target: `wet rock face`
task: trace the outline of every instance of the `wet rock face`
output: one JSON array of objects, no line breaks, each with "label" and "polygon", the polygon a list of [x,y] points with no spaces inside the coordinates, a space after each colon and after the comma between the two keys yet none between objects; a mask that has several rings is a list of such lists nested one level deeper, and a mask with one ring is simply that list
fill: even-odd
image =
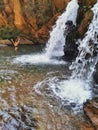
[{"label": "wet rock face", "polygon": [[78,2],[79,4],[91,6],[96,3],[97,0],[90,0],[92,1],[88,0],[78,0]]},{"label": "wet rock face", "polygon": [[[48,40],[49,36],[49,32],[57,19],[57,17],[56,17],[59,12],[59,16],[65,8],[67,4],[70,0],[0,0],[0,27],[5,26],[13,27],[14,26],[22,31],[22,33],[27,35],[31,38],[35,40],[32,40],[36,43],[44,43]],[[52,20],[53,18],[54,20]],[[55,16],[55,19],[54,18]]]},{"label": "wet rock face", "polygon": [[[81,21],[79,27],[78,27],[78,32],[79,32],[80,37],[83,36],[87,30],[89,24],[89,25],[93,17],[93,12],[90,10],[86,12],[85,13]],[[81,15],[77,17],[79,17],[79,21],[81,19]],[[81,12],[81,10],[79,10]],[[83,11],[83,10],[82,10]]]},{"label": "wet rock face", "polygon": [[0,130],[31,130],[37,128],[37,122],[33,117],[33,109],[30,107],[24,106],[20,106],[22,107],[13,107],[9,109],[4,111],[0,111]]},{"label": "wet rock face", "polygon": [[97,1],[98,0],[90,0],[92,1],[88,0],[78,0],[79,7],[78,12],[77,18],[78,32],[80,37],[83,37],[88,28],[89,25],[93,17],[93,13],[91,9],[93,6]]},{"label": "wet rock face", "polygon": [[64,54],[63,58],[66,60],[70,61],[76,58],[76,57],[78,53],[77,45],[76,44],[77,34],[77,30],[75,26],[75,24],[74,26],[72,21],[68,21],[67,20],[64,34],[65,36],[65,43],[64,50]]},{"label": "wet rock face", "polygon": [[98,130],[98,98],[94,99],[90,101],[87,101],[84,105],[84,112],[85,114],[88,118],[94,129],[94,130]]},{"label": "wet rock face", "polygon": [[93,73],[93,77],[95,84],[97,84],[98,86],[98,61],[95,67],[95,72]]}]

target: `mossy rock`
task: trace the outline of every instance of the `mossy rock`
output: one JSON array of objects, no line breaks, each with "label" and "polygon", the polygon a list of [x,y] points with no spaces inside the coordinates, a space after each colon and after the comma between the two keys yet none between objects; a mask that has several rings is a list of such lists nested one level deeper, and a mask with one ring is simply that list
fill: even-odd
[{"label": "mossy rock", "polygon": [[82,20],[78,29],[78,31],[81,37],[82,36],[83,36],[87,30],[88,27],[93,17],[93,12],[90,10],[88,10],[85,14],[83,19]]}]

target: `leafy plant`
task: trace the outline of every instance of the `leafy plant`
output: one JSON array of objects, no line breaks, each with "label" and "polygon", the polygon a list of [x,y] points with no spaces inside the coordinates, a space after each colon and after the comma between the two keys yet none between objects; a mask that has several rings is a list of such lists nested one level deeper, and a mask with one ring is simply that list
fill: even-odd
[{"label": "leafy plant", "polygon": [[11,42],[14,41],[15,43],[15,41],[17,37],[17,35],[18,37],[21,32],[20,30],[14,27],[3,27],[1,28],[0,29],[0,39],[7,39],[11,41]]}]

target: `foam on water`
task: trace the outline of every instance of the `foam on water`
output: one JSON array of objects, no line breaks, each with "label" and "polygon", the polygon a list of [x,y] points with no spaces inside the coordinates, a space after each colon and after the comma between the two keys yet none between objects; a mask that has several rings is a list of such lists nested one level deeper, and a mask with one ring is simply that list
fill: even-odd
[{"label": "foam on water", "polygon": [[38,65],[47,64],[56,65],[54,64],[60,65],[58,64],[63,64],[67,63],[62,60],[55,59],[51,59],[44,54],[33,54],[31,55],[23,55],[19,57],[16,57],[13,61],[13,63],[17,64],[20,63],[23,65],[28,64]]},{"label": "foam on water", "polygon": [[58,96],[59,96],[63,99],[67,99],[69,102],[70,103],[76,103],[78,105],[82,105],[85,101],[91,97],[91,93],[90,88],[88,84],[88,83],[85,82],[79,79],[69,79],[71,80],[66,80],[60,83],[60,87],[59,85],[58,87],[61,91],[57,93],[56,91],[56,87],[58,86],[51,85],[51,86],[53,89],[54,93]]},{"label": "foam on water", "polygon": [[[91,98],[92,92],[90,87],[90,83],[87,82],[80,79],[70,79],[70,78],[67,80],[59,80],[58,78],[54,77],[52,78],[48,78],[47,80],[47,78],[44,80],[36,84],[35,87],[36,92],[42,95],[46,95],[50,97],[54,95],[54,96],[59,98],[63,101],[65,101],[65,105],[71,105],[72,103],[75,104],[75,109],[77,110],[81,108],[82,108],[84,102],[86,102],[86,100]],[[54,93],[49,93],[52,91]]]}]

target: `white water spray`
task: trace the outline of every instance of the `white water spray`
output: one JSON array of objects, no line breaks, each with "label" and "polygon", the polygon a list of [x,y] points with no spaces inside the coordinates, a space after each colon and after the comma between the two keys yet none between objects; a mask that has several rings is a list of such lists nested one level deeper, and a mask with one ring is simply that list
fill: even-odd
[{"label": "white water spray", "polygon": [[50,38],[47,43],[46,46],[46,47],[43,52],[39,54],[23,55],[19,57],[15,58],[13,62],[15,63],[19,63],[26,64],[26,63],[33,64],[52,64],[50,63],[55,64],[62,64],[65,62],[63,61],[59,61],[53,57],[58,56],[63,56],[64,52],[63,51],[63,47],[65,43],[65,38],[63,34],[64,34],[65,27],[65,23],[69,20],[73,21],[73,24],[76,24],[77,11],[79,6],[78,7],[77,0],[72,0],[72,1],[68,3],[66,10],[64,12],[58,19],[55,26],[54,25],[53,29],[50,34]]}]

